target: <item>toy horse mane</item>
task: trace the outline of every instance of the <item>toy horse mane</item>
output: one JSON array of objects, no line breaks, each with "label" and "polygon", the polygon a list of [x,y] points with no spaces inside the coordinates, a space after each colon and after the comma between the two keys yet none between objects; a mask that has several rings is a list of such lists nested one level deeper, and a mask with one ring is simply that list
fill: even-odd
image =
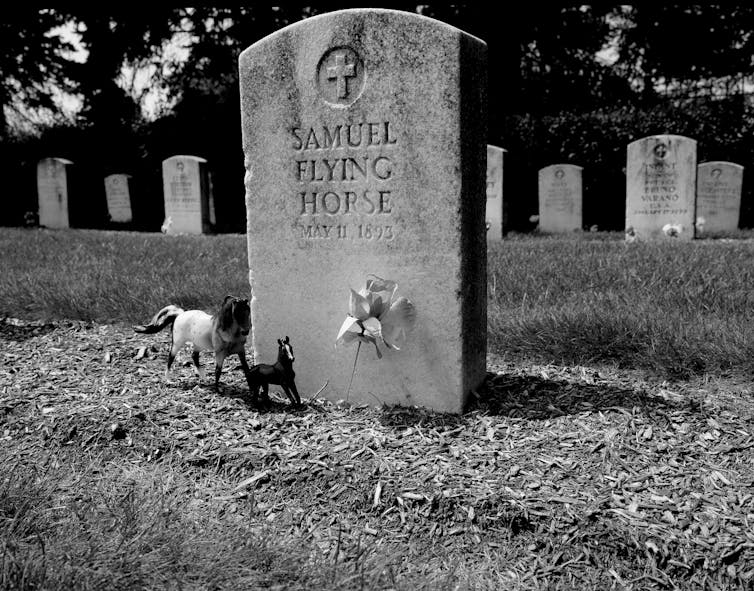
[{"label": "toy horse mane", "polygon": [[249,325],[250,310],[249,301],[246,299],[238,298],[228,294],[224,299],[218,314],[220,329],[226,331],[232,331],[235,326],[245,327]]}]

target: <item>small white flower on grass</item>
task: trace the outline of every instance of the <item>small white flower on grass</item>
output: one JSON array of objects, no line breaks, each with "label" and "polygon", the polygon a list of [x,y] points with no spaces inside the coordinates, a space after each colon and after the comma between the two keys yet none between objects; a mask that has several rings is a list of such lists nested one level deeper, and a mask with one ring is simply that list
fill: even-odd
[{"label": "small white flower on grass", "polygon": [[598,232],[599,230],[598,226],[599,225],[595,224],[590,227],[590,232]]},{"label": "small white flower on grass", "polygon": [[663,226],[662,230],[664,234],[670,237],[678,237],[683,231],[683,226],[680,224],[674,224],[668,223]]},{"label": "small white flower on grass", "polygon": [[625,241],[628,243],[632,243],[636,241],[636,234],[634,228],[630,225],[625,231]]},{"label": "small white flower on grass", "polygon": [[172,217],[168,216],[165,220],[161,227],[161,232],[167,234],[169,231],[172,225]]}]

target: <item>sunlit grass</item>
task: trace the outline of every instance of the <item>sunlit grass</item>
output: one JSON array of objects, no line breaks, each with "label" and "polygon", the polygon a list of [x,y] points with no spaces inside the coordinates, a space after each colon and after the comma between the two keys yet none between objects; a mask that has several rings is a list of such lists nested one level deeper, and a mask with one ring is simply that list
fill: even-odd
[{"label": "sunlit grass", "polygon": [[192,236],[167,236],[160,234],[77,230],[57,231],[2,228],[0,232],[0,314],[29,318],[86,320],[100,322],[141,322],[164,305],[172,303],[188,308],[215,308],[226,294],[248,295],[249,291],[246,245],[244,235]]},{"label": "sunlit grass", "polygon": [[746,241],[710,241],[625,244],[622,240],[603,235],[600,239],[542,237],[507,240],[491,247],[489,255],[489,334],[492,349],[509,357],[567,364],[606,363],[620,367],[653,369],[674,377],[729,370],[751,373],[754,345],[749,318],[754,298],[751,288],[754,277],[754,243]]},{"label": "sunlit grass", "polygon": [[[692,242],[625,244],[620,233],[599,233],[568,236],[513,236],[488,248],[488,327],[490,350],[509,359],[570,364],[601,364],[653,370],[672,378],[715,372],[753,373],[754,344],[749,317],[754,301],[754,243],[744,239],[751,233],[740,232],[737,240],[699,240]],[[191,236],[93,231],[55,231],[3,228],[0,232],[0,314],[27,318],[80,319],[98,322],[141,323],[167,303],[206,309],[214,308],[226,294],[249,294],[245,237],[241,235]]]}]

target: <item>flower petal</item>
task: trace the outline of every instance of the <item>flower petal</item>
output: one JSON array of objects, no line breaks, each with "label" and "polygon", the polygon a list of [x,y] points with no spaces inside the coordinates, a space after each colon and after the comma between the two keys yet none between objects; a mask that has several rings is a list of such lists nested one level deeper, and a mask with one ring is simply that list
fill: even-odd
[{"label": "flower petal", "polygon": [[377,318],[371,317],[362,322],[364,330],[364,334],[370,336],[375,339],[381,337],[382,333],[382,327],[380,322]]},{"label": "flower petal", "polygon": [[388,311],[382,316],[381,321],[382,322],[381,333],[383,340],[387,346],[395,349],[399,349],[404,345],[407,335],[414,327],[416,319],[416,312],[413,303],[404,297],[400,297],[393,303]]},{"label": "flower petal", "polygon": [[397,289],[397,284],[395,281],[383,279],[374,275],[369,275],[370,279],[367,280],[366,285],[366,291],[380,295],[383,301],[389,305]]},{"label": "flower petal", "polygon": [[348,344],[358,340],[362,340],[364,338],[359,333],[353,332],[347,332],[336,342],[336,346],[340,344]]},{"label": "flower petal", "polygon": [[385,303],[380,295],[372,293],[369,293],[367,297],[370,303],[370,308],[371,316],[378,318],[388,309]]},{"label": "flower petal", "polygon": [[336,341],[336,345],[353,340],[350,335],[361,333],[361,327],[358,323],[358,319],[348,315],[344,321],[339,331]]},{"label": "flower petal", "polygon": [[351,289],[350,291],[349,306],[348,314],[359,320],[365,320],[371,316],[369,302],[364,296]]}]

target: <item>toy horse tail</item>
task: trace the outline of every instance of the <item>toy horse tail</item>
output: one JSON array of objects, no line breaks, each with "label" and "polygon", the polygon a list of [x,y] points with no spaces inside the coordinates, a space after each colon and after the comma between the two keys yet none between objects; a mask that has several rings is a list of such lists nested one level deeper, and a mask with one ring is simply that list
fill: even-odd
[{"label": "toy horse tail", "polygon": [[160,331],[169,325],[173,324],[178,316],[184,312],[183,308],[173,305],[168,305],[160,310],[152,319],[148,325],[133,325],[133,331],[140,333],[153,334]]}]

